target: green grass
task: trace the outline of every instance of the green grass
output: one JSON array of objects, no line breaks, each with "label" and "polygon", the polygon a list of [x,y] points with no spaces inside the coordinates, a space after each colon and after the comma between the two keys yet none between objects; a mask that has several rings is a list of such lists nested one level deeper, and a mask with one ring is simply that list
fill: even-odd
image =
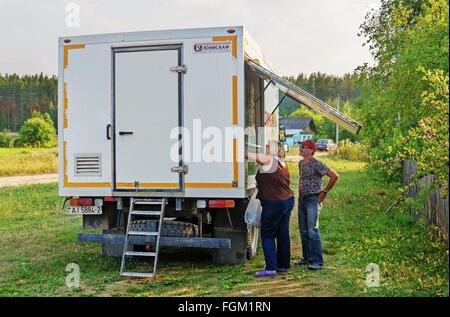
[{"label": "green grass", "polygon": [[73,217],[67,217],[61,207],[63,199],[57,196],[57,184],[44,184],[16,187],[0,188],[0,296],[63,296],[73,294],[83,295],[82,293],[71,290],[65,286],[65,280],[68,273],[64,271],[68,263],[76,263],[80,265],[81,276],[84,286],[96,289],[96,284],[101,285],[109,282],[118,280],[116,266],[118,260],[109,258],[102,258],[99,252],[98,245],[83,244],[76,242],[76,233],[80,231],[81,218],[77,216]]},{"label": "green grass", "polygon": [[[81,218],[77,216],[67,216],[61,209],[62,198],[57,196],[57,184],[47,184],[4,188],[0,189],[0,296],[196,296],[200,297],[217,296],[243,296],[242,291],[252,292],[252,296],[448,296],[449,278],[447,245],[432,240],[426,229],[395,208],[386,216],[384,212],[394,200],[393,194],[395,186],[376,181],[368,176],[364,163],[320,158],[339,173],[340,179],[326,199],[320,220],[320,226],[324,249],[325,265],[321,271],[310,271],[306,268],[293,266],[288,273],[272,279],[253,277],[254,273],[264,267],[264,259],[260,246],[255,258],[243,265],[216,265],[211,262],[211,251],[207,249],[173,248],[162,248],[157,279],[122,279],[118,274],[121,259],[102,257],[100,244],[76,242],[76,234],[81,231]],[[296,207],[292,214],[290,227],[292,258],[293,262],[301,258],[301,247]],[[65,266],[70,263],[77,263],[80,268],[80,288],[69,289],[65,284],[66,276]],[[379,266],[381,287],[367,287],[365,283],[366,267],[372,262]],[[133,260],[127,264],[129,268],[151,271],[151,263],[140,260]],[[297,164],[288,162],[291,173],[291,187],[296,189],[298,180]]]},{"label": "green grass", "polygon": [[[347,276],[342,282],[346,285],[351,285],[352,295],[357,296],[449,296],[449,273],[448,250],[445,244],[433,241],[429,232],[422,226],[413,221],[409,215],[403,213],[398,209],[394,209],[387,215],[383,214],[395,199],[393,195],[398,184],[385,184],[371,178],[361,162],[350,163],[346,161],[333,161],[323,158],[324,162],[334,169],[338,171],[341,176],[338,183],[327,198],[327,208],[323,209],[321,220],[322,233],[324,237],[324,253],[339,255],[336,266],[346,266]],[[369,263],[375,263],[379,267],[381,287],[366,287],[364,278],[369,274],[364,270]],[[358,165],[362,168],[351,172],[348,167]],[[349,170],[343,173],[339,170]]]},{"label": "green grass", "polygon": [[57,173],[58,169],[58,165],[57,148],[52,148],[48,149],[44,148],[0,148],[0,177],[5,176],[33,175],[38,174],[53,173]]}]

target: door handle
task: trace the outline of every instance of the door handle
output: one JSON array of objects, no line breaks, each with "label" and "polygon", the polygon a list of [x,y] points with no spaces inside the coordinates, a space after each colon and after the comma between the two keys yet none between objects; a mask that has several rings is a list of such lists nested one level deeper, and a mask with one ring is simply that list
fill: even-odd
[{"label": "door handle", "polygon": [[111,140],[110,132],[111,124],[107,124],[106,129],[106,136],[108,140]]},{"label": "door handle", "polygon": [[132,135],[133,133],[134,132],[128,131],[119,131],[119,135]]}]

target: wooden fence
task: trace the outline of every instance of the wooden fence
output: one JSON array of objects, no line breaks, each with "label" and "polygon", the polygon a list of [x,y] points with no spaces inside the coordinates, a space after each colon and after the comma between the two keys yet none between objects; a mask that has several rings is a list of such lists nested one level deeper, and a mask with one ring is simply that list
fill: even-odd
[{"label": "wooden fence", "polygon": [[[423,208],[418,208],[406,207],[405,210],[418,220],[423,219],[432,232],[435,237],[444,238],[448,246],[449,242],[449,203],[448,199],[442,199],[440,195],[440,191],[436,190],[428,195],[426,201],[423,205]],[[403,186],[407,186],[412,182],[412,177],[417,171],[417,163],[413,161],[405,160],[403,166],[403,178],[402,182]],[[429,175],[422,178],[418,184],[413,187],[410,187],[408,191],[408,197],[415,199],[419,197],[422,185],[430,186],[433,177]]]}]

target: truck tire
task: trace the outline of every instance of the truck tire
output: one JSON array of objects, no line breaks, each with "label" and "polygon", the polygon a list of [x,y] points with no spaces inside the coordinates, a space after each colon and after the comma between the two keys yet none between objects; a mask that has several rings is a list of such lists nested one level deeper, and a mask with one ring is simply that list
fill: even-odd
[{"label": "truck tire", "polygon": [[[161,229],[162,236],[173,237],[198,237],[198,226],[194,224],[186,222],[174,221],[164,221]],[[131,223],[130,230],[132,231],[136,231],[140,232],[150,230],[157,230],[157,226],[159,225],[159,221],[155,220],[135,220]],[[146,229],[148,228],[152,228],[153,224],[155,229]]]}]

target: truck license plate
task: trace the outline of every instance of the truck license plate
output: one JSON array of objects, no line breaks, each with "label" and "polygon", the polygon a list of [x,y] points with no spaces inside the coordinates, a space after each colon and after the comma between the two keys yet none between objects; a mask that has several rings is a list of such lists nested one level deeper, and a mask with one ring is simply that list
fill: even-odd
[{"label": "truck license plate", "polygon": [[92,215],[98,215],[102,214],[102,207],[100,206],[68,206],[66,209],[66,214],[70,214],[71,215],[75,214]]}]

